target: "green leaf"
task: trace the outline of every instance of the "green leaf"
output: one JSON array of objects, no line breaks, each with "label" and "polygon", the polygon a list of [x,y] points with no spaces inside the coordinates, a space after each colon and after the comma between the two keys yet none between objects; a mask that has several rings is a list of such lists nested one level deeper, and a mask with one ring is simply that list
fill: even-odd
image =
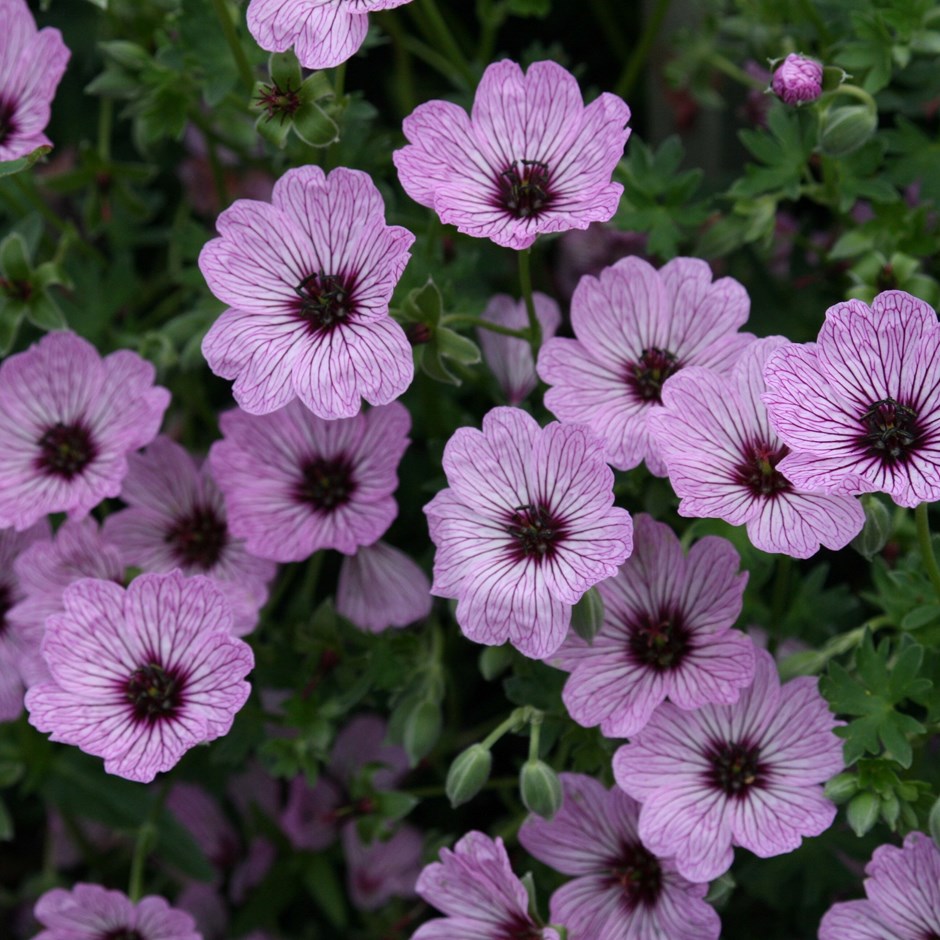
[{"label": "green leaf", "polygon": [[31,167],[37,162],[51,151],[52,147],[48,145],[41,145],[28,154],[20,158],[9,161],[0,161],[0,177],[16,174]]},{"label": "green leaf", "polygon": [[544,18],[550,12],[551,4],[551,0],[507,0],[507,10],[512,15],[522,17],[531,17]]},{"label": "green leaf", "polygon": [[27,307],[27,317],[31,323],[43,330],[50,331],[67,328],[67,321],[61,309],[54,299],[47,293],[43,292],[31,299]]},{"label": "green leaf", "polygon": [[272,82],[278,87],[284,90],[299,90],[303,82],[302,72],[299,61],[292,49],[284,52],[273,53],[269,59],[269,72]]},{"label": "green leaf", "polygon": [[481,361],[481,351],[475,342],[447,328],[439,327],[432,341],[436,346],[441,356],[449,358],[466,365],[472,365]]},{"label": "green leaf", "polygon": [[327,857],[323,853],[303,856],[302,874],[304,885],[316,904],[336,930],[344,933],[348,922],[348,913],[345,902],[345,891]]},{"label": "green leaf", "polygon": [[0,242],[0,271],[7,280],[17,282],[29,282],[32,270],[28,247],[25,239],[20,233],[12,233]]}]

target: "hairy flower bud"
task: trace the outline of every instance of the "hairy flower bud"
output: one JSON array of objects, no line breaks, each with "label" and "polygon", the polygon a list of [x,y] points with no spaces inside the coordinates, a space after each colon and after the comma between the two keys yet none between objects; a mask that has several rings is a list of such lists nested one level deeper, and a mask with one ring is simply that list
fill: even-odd
[{"label": "hairy flower bud", "polygon": [[892,528],[892,518],[891,513],[884,503],[873,497],[869,497],[863,501],[865,516],[865,523],[861,532],[850,543],[852,547],[869,561],[881,552],[891,534]]},{"label": "hairy flower bud", "polygon": [[492,765],[492,757],[490,751],[477,742],[460,754],[452,763],[449,769],[446,781],[446,794],[453,808],[469,801],[477,794],[489,778]]},{"label": "hairy flower bud", "polygon": [[823,65],[819,62],[801,55],[790,53],[774,71],[771,87],[775,95],[789,105],[798,105],[816,100],[822,94]]},{"label": "hairy flower bud", "polygon": [[572,609],[571,626],[575,633],[590,644],[603,625],[604,609],[603,599],[595,587],[591,587]]},{"label": "hairy flower bud", "polygon": [[824,119],[820,133],[819,142],[820,149],[827,155],[833,157],[842,157],[854,152],[869,140],[877,128],[877,113],[871,108],[865,105],[851,105],[830,110]]},{"label": "hairy flower bud", "polygon": [[557,774],[542,760],[529,760],[523,766],[520,773],[520,787],[522,802],[529,811],[550,820],[561,807],[563,799],[561,785]]}]

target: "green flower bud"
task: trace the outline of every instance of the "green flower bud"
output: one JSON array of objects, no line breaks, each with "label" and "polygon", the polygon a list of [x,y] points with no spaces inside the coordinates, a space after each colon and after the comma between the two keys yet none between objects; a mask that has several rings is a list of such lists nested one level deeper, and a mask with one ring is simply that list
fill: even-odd
[{"label": "green flower bud", "polygon": [[878,796],[871,792],[867,791],[858,794],[849,802],[847,810],[847,818],[850,826],[857,836],[861,837],[873,827],[878,819],[881,806],[881,802]]},{"label": "green flower bud", "polygon": [[529,811],[550,820],[560,808],[563,800],[562,788],[557,774],[542,760],[529,760],[523,766],[520,773],[520,791],[523,804]]},{"label": "green flower bud", "polygon": [[881,798],[881,817],[893,831],[897,824],[900,813],[900,803],[896,794],[892,791]]},{"label": "green flower bud", "polygon": [[857,150],[871,138],[877,127],[877,112],[865,105],[851,105],[830,109],[824,117],[819,139],[819,145],[822,152],[831,157],[843,157]]},{"label": "green flower bud", "polygon": [[829,780],[825,787],[824,793],[827,798],[838,804],[845,802],[855,796],[859,789],[859,785],[857,776],[851,773],[842,773]]},{"label": "green flower bud", "polygon": [[445,787],[447,796],[453,808],[469,801],[479,792],[490,776],[492,761],[491,752],[477,742],[457,756],[449,768]]},{"label": "green flower bud", "polygon": [[482,651],[479,657],[479,668],[482,675],[487,681],[491,681],[499,676],[511,665],[513,657],[512,651],[507,645],[487,647]]},{"label": "green flower bud", "polygon": [[590,644],[603,625],[604,608],[602,599],[596,588],[592,586],[572,608],[571,625],[575,633]]},{"label": "green flower bud", "polygon": [[873,496],[867,500],[863,500],[865,513],[865,523],[861,531],[851,542],[851,547],[870,561],[881,551],[891,534],[892,528],[892,518],[891,513],[884,503]]},{"label": "green flower bud", "polygon": [[407,718],[404,726],[403,741],[404,747],[408,755],[412,766],[416,765],[420,759],[429,753],[439,738],[442,722],[441,711],[438,702],[428,699],[423,699],[413,708]]}]

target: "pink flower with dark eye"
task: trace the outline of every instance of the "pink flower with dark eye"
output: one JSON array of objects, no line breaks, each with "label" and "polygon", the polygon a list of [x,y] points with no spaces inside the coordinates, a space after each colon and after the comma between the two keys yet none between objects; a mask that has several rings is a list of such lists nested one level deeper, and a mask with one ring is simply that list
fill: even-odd
[{"label": "pink flower with dark eye", "polygon": [[416,895],[415,885],[422,868],[423,835],[419,830],[407,824],[401,825],[394,834],[385,840],[377,839],[365,844],[359,837],[355,823],[351,821],[343,827],[342,842],[347,872],[347,889],[351,901],[359,910],[370,911],[379,909],[393,897],[412,898]]},{"label": "pink flower with dark eye", "polygon": [[47,617],[64,611],[62,596],[67,586],[78,579],[87,577],[122,582],[127,565],[119,549],[103,535],[94,519],[86,518],[82,520],[66,520],[53,535],[33,542],[13,563],[24,596],[9,612],[11,631],[18,636],[23,650],[21,669],[25,683],[31,685],[51,678],[40,651]]},{"label": "pink flower with dark eye", "polygon": [[432,920],[419,927],[411,940],[504,940],[518,937],[527,940],[561,940],[558,931],[551,927],[543,928],[536,926],[529,913],[529,901],[526,888],[512,870],[502,839],[493,839],[480,832],[473,831],[462,837],[452,849],[440,849],[440,860],[425,867],[417,882],[417,892],[426,902],[447,916]]},{"label": "pink flower with dark eye", "polygon": [[781,686],[773,659],[767,651],[755,650],[756,668],[754,681],[732,705],[707,705],[690,712],[669,703],[662,704],[641,732],[616,752],[612,765],[618,785],[641,804],[638,832],[645,848],[659,856],[674,857],[679,872],[691,881],[708,881],[720,876],[732,863],[734,845],[743,846],[763,858],[793,852],[806,836],[819,835],[833,823],[837,808],[824,796],[821,784],[843,769],[842,740],[833,733],[837,723],[818,691],[816,678],[800,677]]},{"label": "pink flower with dark eye", "polygon": [[209,459],[213,475],[225,496],[230,529],[253,555],[278,561],[300,561],[322,548],[331,548],[349,554],[380,539],[399,512],[393,494],[398,482],[397,466],[409,443],[410,415],[398,402],[351,417],[330,422],[317,417],[295,401],[271,415],[253,416],[237,410],[221,415],[220,424],[225,439],[212,445]]},{"label": "pink flower with dark eye", "polygon": [[805,558],[819,550],[820,543],[833,550],[845,547],[864,525],[864,513],[857,499],[797,480],[786,468],[789,449],[770,423],[761,397],[764,392],[764,365],[773,352],[788,344],[783,337],[769,337],[750,344],[728,376],[700,367],[688,367],[667,380],[663,388],[663,405],[650,419],[651,431],[666,462],[672,487],[680,498],[679,515],[691,517],[721,518],[733,525],[746,525],[749,539],[760,550]]},{"label": "pink flower with dark eye", "polygon": [[637,832],[638,804],[615,786],[610,792],[597,781],[583,774],[560,774],[564,797],[562,808],[550,821],[530,814],[519,832],[519,840],[531,855],[560,872],[575,878],[554,892],[550,906],[552,922],[566,925],[571,937],[597,940],[718,940],[721,922],[715,910],[704,900],[708,885],[692,883],[678,873],[674,861],[657,857],[644,846]]},{"label": "pink flower with dark eye", "polygon": [[[484,328],[477,328],[477,335],[485,362],[489,366],[509,404],[517,405],[523,401],[537,385],[538,381],[530,343],[524,339],[503,335]],[[481,315],[481,319],[502,326],[523,331],[528,325],[527,311],[523,301],[516,301],[507,294],[499,294],[492,297]],[[541,328],[543,340],[553,337],[561,323],[561,312],[556,301],[544,294],[535,291],[533,298],[536,316]]]},{"label": "pink flower with dark eye", "polygon": [[932,840],[921,832],[911,832],[905,838],[903,846],[883,845],[876,849],[866,869],[865,892],[868,899],[837,903],[823,916],[818,935],[820,940],[928,940],[940,936],[940,852]]},{"label": "pink flower with dark eye", "polygon": [[367,173],[338,167],[327,175],[317,166],[290,169],[275,185],[271,203],[245,199],[235,201],[216,221],[220,237],[210,241],[200,253],[199,266],[213,294],[230,306],[208,331],[201,348],[213,373],[234,381],[233,394],[240,407],[250,414],[269,414],[298,397],[317,416],[328,419],[351,417],[360,411],[362,398],[374,405],[387,404],[403,393],[413,379],[413,353],[402,328],[389,316],[389,302],[409,258],[414,235],[402,227],[386,225],[382,197]]},{"label": "pink flower with dark eye", "polygon": [[166,437],[159,437],[142,452],[129,457],[129,472],[121,491],[121,498],[131,507],[108,516],[104,529],[106,537],[121,549],[128,563],[145,571],[166,572],[178,568],[186,575],[203,574],[213,579],[232,608],[234,633],[240,636],[251,631],[257,622],[259,609],[267,600],[267,585],[274,576],[276,567],[272,562],[249,555],[243,540],[233,537],[229,530],[225,502],[211,474],[208,462],[200,464],[178,444]]},{"label": "pink flower with dark eye", "polygon": [[768,390],[763,397],[774,429],[790,451],[778,468],[796,486],[836,494],[887,493],[901,506],[910,507],[940,499],[940,324],[931,306],[903,291],[887,291],[875,296],[871,307],[856,299],[830,307],[816,343],[785,345],[768,359],[764,373]]},{"label": "pink flower with dark eye", "polygon": [[698,259],[676,258],[658,271],[641,258],[627,257],[601,272],[598,278],[584,276],[572,296],[571,321],[577,339],[550,338],[539,351],[538,375],[552,387],[545,393],[545,406],[563,422],[584,422],[607,441],[607,459],[617,469],[631,469],[644,460],[651,471],[660,477],[666,474],[664,459],[649,429],[649,417],[661,409],[663,382],[688,366],[701,366],[727,373],[753,338],[752,334],[736,332],[749,316],[749,299],[742,285],[730,277],[714,281],[708,264]]},{"label": "pink flower with dark eye", "polygon": [[292,47],[302,65],[309,69],[321,69],[334,67],[346,61],[357,52],[366,36],[368,25],[368,14],[401,6],[411,0],[250,0],[247,13],[248,29],[263,50],[280,53]]},{"label": "pink flower with dark eye", "polygon": [[354,555],[344,558],[340,568],[336,594],[336,611],[362,630],[376,633],[392,627],[403,627],[427,617],[431,609],[430,581],[420,567],[408,555],[380,540],[370,545],[360,547]]},{"label": "pink flower with dark eye", "polygon": [[78,884],[70,891],[59,888],[48,891],[39,898],[34,909],[34,917],[45,928],[33,940],[202,940],[190,915],[172,907],[162,897],[148,896],[135,903],[122,893],[91,884]]},{"label": "pink flower with dark eye", "polygon": [[436,211],[444,223],[454,224],[459,231],[515,249],[529,248],[539,234],[586,228],[591,222],[611,219],[624,188],[610,179],[629,135],[630,108],[619,98],[606,92],[585,108],[577,81],[565,68],[551,61],[534,62],[524,74],[519,64],[505,59],[487,67],[478,87],[470,116],[457,104],[436,100],[421,104],[402,124],[408,145],[392,154],[402,186],[413,200]]},{"label": "pink flower with dark eye", "polygon": [[678,538],[664,525],[643,514],[635,517],[635,550],[614,576],[597,585],[605,607],[603,625],[590,645],[572,632],[556,657],[558,665],[571,672],[562,696],[570,715],[583,726],[599,725],[608,737],[634,737],[666,697],[686,711],[710,703],[733,703],[753,678],[753,645],[745,635],[730,629],[740,612],[747,574],[739,574],[740,559],[730,543],[717,537],[702,538],[685,557]]},{"label": "pink flower with dark eye", "polygon": [[799,54],[791,53],[775,69],[771,83],[771,88],[776,96],[789,105],[798,105],[816,100],[822,93],[823,66],[820,62]]},{"label": "pink flower with dark eye", "polygon": [[90,343],[69,332],[52,332],[24,352],[9,357],[0,366],[0,527],[13,526],[21,530],[50,512],[68,512],[73,518],[82,518],[103,499],[117,495],[127,471],[126,455],[153,440],[171,397],[166,389],[153,386],[155,368],[131,350],[119,350],[102,359]]},{"label": "pink flower with dark eye", "polygon": [[22,713],[25,688],[24,673],[29,671],[25,664],[34,655],[33,648],[36,638],[20,624],[10,619],[10,612],[26,596],[15,569],[15,561],[31,544],[48,536],[49,524],[44,520],[22,533],[11,529],[0,530],[0,722],[14,720]]},{"label": "pink flower with dark eye", "polygon": [[37,31],[34,19],[25,0],[0,0],[0,22],[4,23],[0,37],[0,161],[9,161],[26,155],[42,145],[51,146],[51,142],[43,133],[50,119],[51,103],[70,57],[70,50],[65,46],[59,29],[47,27]]},{"label": "pink flower with dark eye", "polygon": [[42,651],[53,680],[30,687],[25,700],[32,725],[58,741],[77,746],[87,753],[105,758],[105,771],[139,782],[150,782],[157,773],[171,769],[191,747],[227,735],[235,715],[247,699],[250,689],[244,678],[254,665],[251,648],[231,635],[232,615],[217,587],[206,577],[185,578],[176,570],[169,574],[144,574],[135,579],[126,590],[110,581],[83,579],[72,584],[63,593],[64,613],[48,618]]},{"label": "pink flower with dark eye", "polygon": [[494,645],[509,641],[528,657],[545,658],[556,652],[568,631],[572,607],[592,585],[613,575],[632,550],[632,522],[626,510],[613,507],[613,474],[604,459],[604,446],[586,426],[553,423],[543,429],[521,409],[501,407],[492,410],[484,417],[482,430],[458,428],[445,447],[443,465],[449,485],[425,507],[432,540],[436,546],[432,594],[458,599],[456,618],[464,634],[475,642]]}]

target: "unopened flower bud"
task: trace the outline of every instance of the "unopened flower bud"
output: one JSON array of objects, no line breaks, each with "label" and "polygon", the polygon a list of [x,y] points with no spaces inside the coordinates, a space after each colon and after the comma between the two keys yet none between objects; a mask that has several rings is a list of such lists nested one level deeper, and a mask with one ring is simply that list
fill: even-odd
[{"label": "unopened flower bud", "polygon": [[858,779],[856,775],[851,773],[841,773],[829,780],[825,787],[824,794],[827,798],[838,804],[842,803],[853,797],[858,791]]},{"label": "unopened flower bud", "polygon": [[869,831],[876,823],[880,814],[881,802],[876,794],[868,791],[857,794],[852,800],[847,807],[847,819],[850,826],[857,836],[861,837]]},{"label": "unopened flower bud", "polygon": [[591,643],[603,624],[604,609],[603,601],[596,587],[591,587],[572,608],[571,625],[576,634],[589,643]]},{"label": "unopened flower bud", "polygon": [[891,534],[892,528],[892,520],[891,513],[884,503],[873,496],[864,501],[865,522],[861,532],[851,541],[851,547],[870,561],[881,551]]},{"label": "unopened flower bud", "polygon": [[445,787],[447,796],[453,808],[469,801],[479,792],[489,777],[492,765],[492,757],[490,751],[477,742],[457,756],[449,768]]},{"label": "unopened flower bud", "polygon": [[413,766],[422,758],[429,753],[439,738],[442,721],[441,711],[438,702],[429,699],[425,699],[416,705],[409,714],[404,727],[403,740],[404,747]]},{"label": "unopened flower bud", "polygon": [[823,67],[821,63],[801,55],[790,53],[775,70],[771,84],[774,94],[788,105],[798,105],[816,100],[822,94]]},{"label": "unopened flower bud", "polygon": [[877,127],[877,112],[865,105],[850,105],[830,110],[825,117],[819,138],[820,149],[827,155],[833,157],[842,157],[855,151],[870,139]]},{"label": "unopened flower bud", "polygon": [[928,817],[928,831],[935,844],[940,848],[940,799],[938,799],[932,807]]},{"label": "unopened flower bud", "polygon": [[546,819],[551,819],[561,807],[563,799],[562,788],[557,774],[542,760],[529,760],[523,766],[520,773],[520,788],[522,801],[527,810]]}]

